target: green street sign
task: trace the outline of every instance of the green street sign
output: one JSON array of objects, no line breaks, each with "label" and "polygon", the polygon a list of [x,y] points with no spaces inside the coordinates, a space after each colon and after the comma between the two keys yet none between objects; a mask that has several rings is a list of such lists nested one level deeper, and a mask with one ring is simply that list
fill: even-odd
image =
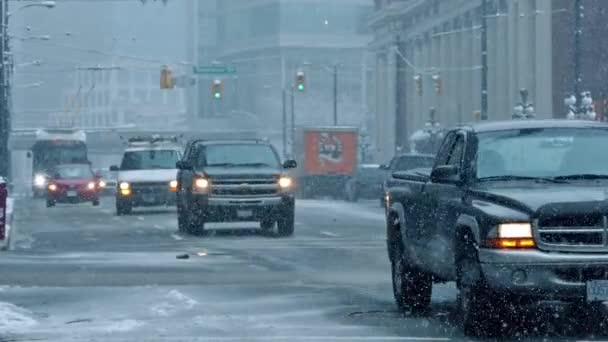
[{"label": "green street sign", "polygon": [[195,66],[192,71],[196,74],[232,74],[236,73],[236,67],[230,66]]}]

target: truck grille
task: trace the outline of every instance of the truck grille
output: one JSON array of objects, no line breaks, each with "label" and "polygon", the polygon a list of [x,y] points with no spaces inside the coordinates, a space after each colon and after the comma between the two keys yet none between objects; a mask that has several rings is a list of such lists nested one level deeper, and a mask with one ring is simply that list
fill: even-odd
[{"label": "truck grille", "polygon": [[217,196],[224,197],[244,197],[267,196],[278,194],[279,190],[276,177],[268,177],[266,178],[229,178],[211,179],[211,194]]},{"label": "truck grille", "polygon": [[544,250],[570,252],[603,252],[608,251],[608,220],[607,216],[600,214],[590,214],[583,215],[554,216],[547,218],[542,218],[535,220],[534,225],[535,237],[538,242],[539,248]]}]

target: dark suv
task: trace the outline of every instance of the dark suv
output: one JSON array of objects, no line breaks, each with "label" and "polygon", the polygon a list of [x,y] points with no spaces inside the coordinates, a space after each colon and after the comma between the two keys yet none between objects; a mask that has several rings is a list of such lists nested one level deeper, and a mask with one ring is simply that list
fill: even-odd
[{"label": "dark suv", "polygon": [[274,147],[267,142],[256,140],[212,141],[194,140],[188,143],[183,159],[177,163],[178,173],[177,205],[178,211],[178,226],[180,231],[202,235],[205,231],[205,223],[213,222],[258,221],[264,231],[272,231],[276,222],[279,237],[292,235],[294,230],[295,192],[294,180],[287,174],[285,170],[297,167],[296,161],[289,160],[281,164],[279,156]]}]

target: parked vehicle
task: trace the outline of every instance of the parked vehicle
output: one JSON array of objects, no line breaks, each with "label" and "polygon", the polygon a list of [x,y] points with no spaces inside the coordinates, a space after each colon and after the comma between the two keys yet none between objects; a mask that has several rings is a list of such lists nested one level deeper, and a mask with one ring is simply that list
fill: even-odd
[{"label": "parked vehicle", "polygon": [[89,164],[67,164],[56,166],[50,171],[47,190],[47,207],[53,207],[58,203],[73,203],[91,202],[95,206],[99,205],[99,175],[94,174]]},{"label": "parked vehicle", "polygon": [[[500,331],[504,323],[527,303],[549,300],[571,303],[579,308],[599,306],[608,299],[608,156],[602,147],[608,145],[608,125],[600,122],[565,120],[519,120],[510,122],[479,123],[450,130],[442,142],[433,168],[393,172],[388,188],[386,225],[388,254],[391,264],[394,296],[399,309],[423,312],[430,306],[433,282],[455,281],[460,293],[458,300],[459,319],[467,335],[478,335]],[[588,318],[602,325],[606,317],[604,311],[599,310]]]},{"label": "parked vehicle", "polygon": [[354,174],[356,169],[358,152],[358,129],[354,127],[330,127],[303,127],[296,129],[295,152],[299,167],[297,171],[298,188],[302,197],[307,198],[315,196],[326,196],[343,197],[346,183]]},{"label": "parked vehicle", "polygon": [[361,198],[370,199],[374,199],[382,196],[383,190],[383,183],[385,176],[384,170],[382,170],[378,164],[360,164],[357,168],[353,177],[346,182],[345,189],[345,196],[348,201],[354,202]]},{"label": "parked vehicle", "polygon": [[289,160],[282,163],[274,147],[270,143],[256,140],[210,141],[194,140],[188,143],[183,159],[177,164],[179,169],[177,199],[179,231],[201,235],[206,232],[205,225],[209,222],[234,222],[243,221],[260,222],[262,230],[271,231],[276,224],[279,236],[291,236],[294,231],[295,199],[295,183],[286,170],[297,167],[296,161]]}]

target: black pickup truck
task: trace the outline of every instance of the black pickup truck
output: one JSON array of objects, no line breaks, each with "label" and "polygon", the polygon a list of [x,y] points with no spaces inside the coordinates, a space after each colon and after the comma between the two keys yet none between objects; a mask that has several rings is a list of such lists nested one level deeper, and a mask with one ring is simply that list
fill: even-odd
[{"label": "black pickup truck", "polygon": [[516,121],[479,123],[452,129],[446,134],[432,169],[420,169],[393,173],[387,193],[387,247],[392,269],[393,292],[399,309],[422,313],[429,309],[433,283],[455,281],[460,293],[458,300],[459,318],[466,335],[486,334],[502,327],[509,317],[528,304],[549,300],[591,309],[608,300],[608,154],[605,149],[608,144],[608,125],[600,122],[567,120],[521,120]]}]

